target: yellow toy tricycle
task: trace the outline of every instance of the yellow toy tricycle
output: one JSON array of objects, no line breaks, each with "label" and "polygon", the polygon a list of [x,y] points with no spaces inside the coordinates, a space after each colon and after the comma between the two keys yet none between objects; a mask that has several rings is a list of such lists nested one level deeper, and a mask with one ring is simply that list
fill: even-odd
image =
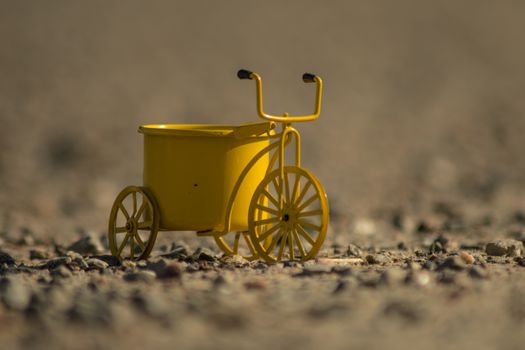
[{"label": "yellow toy tricycle", "polygon": [[[300,166],[300,135],[291,123],[317,120],[321,111],[322,81],[320,77],[307,73],[302,76],[305,83],[316,83],[317,89],[314,114],[305,116],[273,116],[263,112],[262,81],[258,74],[242,69],[237,73],[240,79],[256,80],[257,112],[267,122],[246,124],[238,126],[214,125],[183,125],[165,124],[140,126],[138,131],[144,134],[144,160],[143,187],[129,186],[123,189],[115,200],[110,214],[108,234],[111,253],[120,258],[143,259],[148,257],[154,245],[158,231],[197,231],[198,236],[212,236],[220,248],[226,255],[239,254],[250,260],[261,258],[268,262],[276,262],[285,259],[307,260],[316,256],[325,238],[329,219],[329,211],[326,193],[315,176]],[[295,157],[293,165],[285,165],[285,148],[295,139]],[[276,122],[281,124],[281,132],[276,131]]]}]

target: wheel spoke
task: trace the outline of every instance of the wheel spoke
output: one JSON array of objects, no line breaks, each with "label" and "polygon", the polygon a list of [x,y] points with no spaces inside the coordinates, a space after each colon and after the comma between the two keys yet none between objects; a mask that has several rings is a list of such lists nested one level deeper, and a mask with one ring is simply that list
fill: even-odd
[{"label": "wheel spoke", "polygon": [[308,228],[312,229],[316,231],[320,231],[322,227],[320,226],[318,226],[310,222],[303,220],[299,219],[298,222],[298,224],[302,226],[304,228]]},{"label": "wheel spoke", "polygon": [[279,222],[279,223],[275,225],[271,228],[258,237],[259,242],[261,242],[268,238],[270,235],[282,226],[282,222]]},{"label": "wheel spoke", "polygon": [[[276,191],[278,195],[278,203],[281,203],[282,195],[281,187],[279,183],[276,180],[276,178],[272,178],[272,182]],[[279,182],[281,182],[281,180],[279,177]],[[280,207],[280,204],[277,206]]]},{"label": "wheel spoke", "polygon": [[126,219],[127,220],[131,219],[130,218],[129,214],[126,209],[121,202],[118,206],[119,208],[122,212],[124,215]]},{"label": "wheel spoke", "polygon": [[279,182],[276,181],[276,178],[272,178],[272,182],[274,186],[277,193],[281,193],[281,188]]},{"label": "wheel spoke", "polygon": [[262,220],[258,220],[254,222],[255,226],[259,226],[261,225],[273,223],[278,222],[281,220],[277,217],[273,217],[275,218],[264,219]]},{"label": "wheel spoke", "polygon": [[290,260],[294,260],[294,252],[293,243],[293,239],[292,232],[294,231],[290,231],[287,236],[288,246],[289,250]]},{"label": "wheel spoke", "polygon": [[300,194],[297,198],[294,204],[296,205],[300,204],[302,200],[306,194],[311,185],[311,182],[307,182],[307,183],[303,189],[302,189]]},{"label": "wheel spoke", "polygon": [[238,253],[239,247],[239,242],[241,233],[237,232],[235,235],[233,246],[233,251],[236,255]]},{"label": "wheel spoke", "polygon": [[249,237],[247,232],[243,232],[243,237],[252,255],[252,256],[256,256],[257,254],[254,247],[252,242],[250,238]]},{"label": "wheel spoke", "polygon": [[301,211],[307,207],[312,203],[318,198],[317,193],[315,193],[299,207],[298,206],[297,211]]},{"label": "wheel spoke", "polygon": [[131,239],[130,244],[130,257],[133,261],[134,258],[135,239]]},{"label": "wheel spoke", "polygon": [[267,250],[268,254],[272,254],[271,253],[275,247],[276,243],[282,238],[284,231],[283,229],[280,229],[276,235],[274,236],[276,237],[272,237],[272,241],[271,241],[270,245]]},{"label": "wheel spoke", "polygon": [[295,201],[297,197],[297,191],[299,190],[300,180],[300,175],[298,174],[295,175],[295,179],[294,186],[292,192],[291,203],[295,203]]},{"label": "wheel spoke", "polygon": [[120,233],[124,233],[127,232],[127,231],[126,227],[117,227],[115,228],[115,232],[116,234]]},{"label": "wheel spoke", "polygon": [[304,217],[311,216],[320,215],[322,214],[322,210],[320,208],[319,210],[315,210],[303,212],[298,214],[297,217]]},{"label": "wheel spoke", "polygon": [[292,232],[292,234],[297,245],[300,253],[303,258],[307,255],[306,254],[302,243],[299,236],[296,231],[295,228]]},{"label": "wheel spoke", "polygon": [[150,229],[152,224],[152,221],[145,221],[147,222],[143,222],[137,223],[137,229],[146,230]]},{"label": "wheel spoke", "polygon": [[279,249],[277,257],[277,260],[281,261],[283,253],[284,249],[285,246],[288,238],[288,232],[286,232],[281,238],[280,246]]},{"label": "wheel spoke", "polygon": [[118,256],[120,256],[121,255],[123,250],[127,244],[131,235],[129,232],[128,232],[124,238],[118,250]]},{"label": "wheel spoke", "polygon": [[280,216],[280,212],[277,210],[264,206],[260,204],[257,204],[255,207],[260,210],[267,212],[276,216]]},{"label": "wheel spoke", "polygon": [[285,198],[285,202],[287,203],[291,203],[289,183],[288,175],[286,172],[284,176]]},{"label": "wheel spoke", "polygon": [[136,192],[132,192],[133,209],[133,211],[132,216],[134,217],[136,213],[137,209],[137,201]]},{"label": "wheel spoke", "polygon": [[134,216],[137,220],[141,218],[141,216],[143,213],[147,206],[147,203],[144,199],[143,202],[135,216]]},{"label": "wheel spoke", "polygon": [[145,249],[145,244],[142,240],[137,231],[134,235],[136,243],[138,244],[142,251],[146,250]]},{"label": "wheel spoke", "polygon": [[300,224],[296,224],[297,231],[312,247],[315,243],[315,242],[309,233],[308,234]]},{"label": "wheel spoke", "polygon": [[262,193],[273,203],[276,208],[280,208],[279,202],[275,199],[271,193],[270,193],[265,189],[263,189]]}]

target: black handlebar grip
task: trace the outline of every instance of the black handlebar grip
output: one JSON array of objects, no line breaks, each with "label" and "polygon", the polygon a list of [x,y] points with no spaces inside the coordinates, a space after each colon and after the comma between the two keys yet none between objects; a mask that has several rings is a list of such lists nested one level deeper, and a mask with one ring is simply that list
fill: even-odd
[{"label": "black handlebar grip", "polygon": [[237,75],[239,79],[252,79],[251,75],[252,73],[253,72],[244,69],[240,69],[237,73]]},{"label": "black handlebar grip", "polygon": [[311,73],[304,73],[302,77],[303,81],[306,83],[311,83],[315,82],[315,79],[316,75]]}]

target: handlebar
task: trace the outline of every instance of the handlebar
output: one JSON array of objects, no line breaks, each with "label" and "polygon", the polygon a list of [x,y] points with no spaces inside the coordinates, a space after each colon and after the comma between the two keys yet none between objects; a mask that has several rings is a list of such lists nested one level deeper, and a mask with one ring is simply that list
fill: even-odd
[{"label": "handlebar", "polygon": [[237,73],[237,75],[239,79],[251,79],[252,72],[244,69],[240,69]]},{"label": "handlebar", "polygon": [[288,123],[291,122],[303,122],[315,120],[319,117],[320,113],[322,94],[322,81],[320,77],[310,73],[304,73],[302,78],[305,83],[316,83],[317,86],[315,108],[314,114],[301,116],[289,116],[288,113],[284,113],[283,116],[275,116],[264,113],[263,109],[262,88],[262,79],[258,74],[244,69],[238,71],[237,75],[239,79],[248,79],[256,81],[257,107],[257,110],[260,117],[271,121]]}]

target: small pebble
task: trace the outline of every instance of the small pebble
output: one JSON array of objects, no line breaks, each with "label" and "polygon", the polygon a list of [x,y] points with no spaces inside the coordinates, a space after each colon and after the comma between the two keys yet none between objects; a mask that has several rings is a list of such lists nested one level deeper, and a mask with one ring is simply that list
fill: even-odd
[{"label": "small pebble", "polygon": [[462,260],[467,264],[473,264],[475,261],[475,257],[468,253],[469,252],[462,251],[459,255]]},{"label": "small pebble", "polygon": [[90,258],[86,260],[86,262],[90,269],[91,268],[100,269],[104,269],[108,267],[109,265],[108,263],[99,259],[95,258]]},{"label": "small pebble", "polygon": [[349,244],[347,248],[346,255],[349,256],[357,257],[361,257],[362,253],[361,249],[356,245],[352,244]]},{"label": "small pebble", "polygon": [[385,255],[383,254],[377,254],[375,255],[367,255],[365,259],[369,264],[378,264],[382,265],[387,264],[391,262],[391,259]]}]

